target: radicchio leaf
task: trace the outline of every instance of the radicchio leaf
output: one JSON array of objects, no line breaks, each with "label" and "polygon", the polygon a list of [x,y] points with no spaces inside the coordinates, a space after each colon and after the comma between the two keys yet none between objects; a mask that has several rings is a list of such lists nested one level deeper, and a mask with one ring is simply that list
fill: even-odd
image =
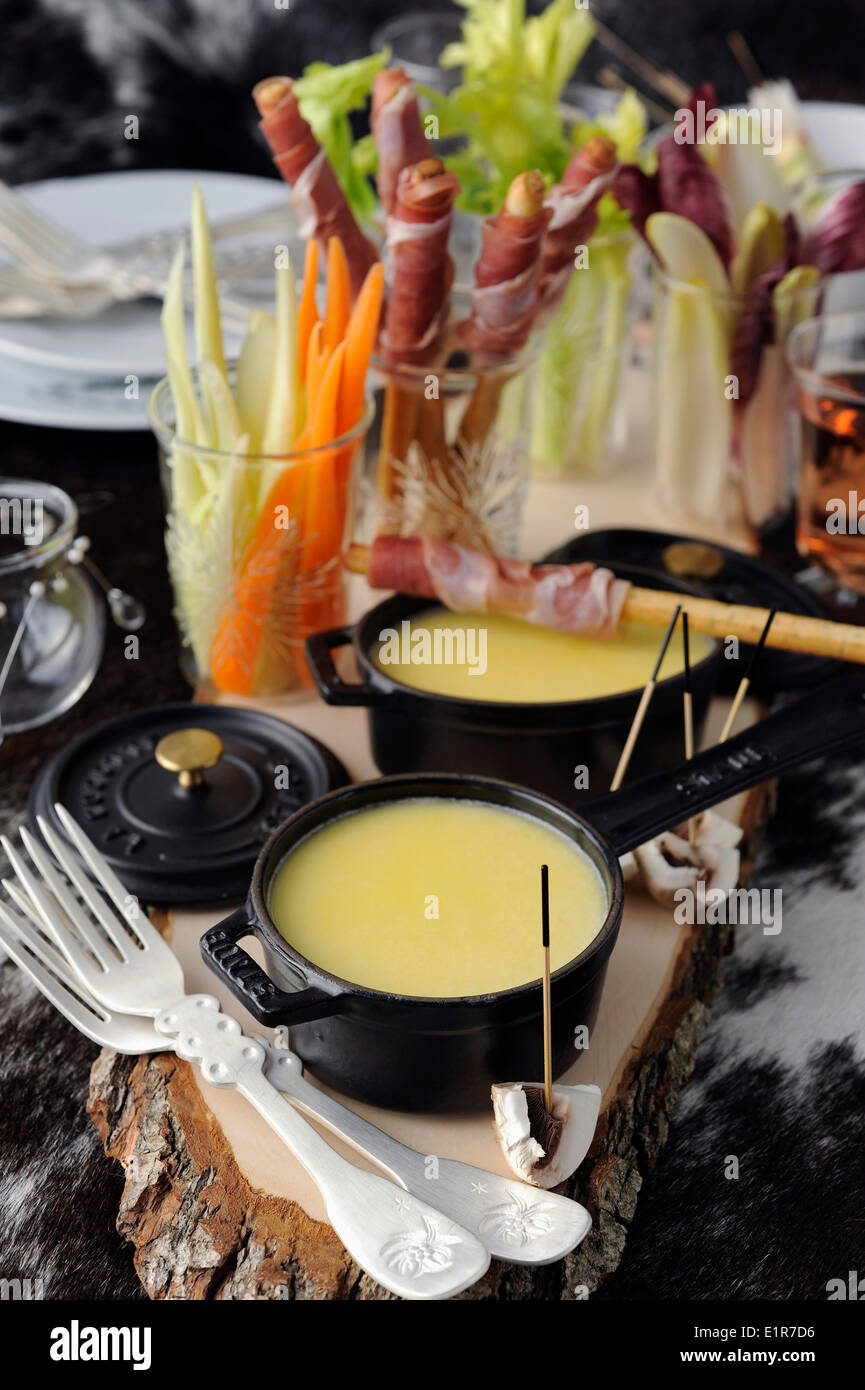
[{"label": "radicchio leaf", "polygon": [[717,98],[715,86],[711,81],[706,81],[694,87],[683,109],[690,110],[696,118],[699,104],[702,103],[707,119],[706,123],[707,129],[717,121],[716,114],[708,121],[708,112],[717,111]]},{"label": "radicchio leaf", "polygon": [[678,144],[672,134],[658,144],[657,186],[662,209],[688,218],[703,230],[715,247],[725,267],[729,271],[733,250],[733,232],[725,194],[719,181],[695,145]]},{"label": "radicchio leaf", "polygon": [[826,202],[805,241],[802,257],[803,262],[817,266],[825,275],[865,269],[865,180],[838,192]]},{"label": "radicchio leaf", "polygon": [[742,407],[748,402],[756,389],[759,373],[761,357],[764,346],[772,344],[775,338],[775,318],[772,293],[788,271],[783,259],[757,279],[750,288],[746,302],[737,324],[732,347],[731,370],[738,380],[738,406]]},{"label": "radicchio leaf", "polygon": [[635,229],[640,235],[645,236],[645,225],[648,218],[652,213],[662,210],[658,188],[657,174],[647,175],[636,164],[626,164],[621,167],[612,186],[612,192],[621,207],[631,215]]},{"label": "radicchio leaf", "polygon": [[776,287],[799,261],[799,235],[795,218],[789,213],[783,218],[786,244],[784,256],[754,281],[749,290],[745,304],[736,327],[732,349],[731,371],[738,379],[738,406],[746,404],[756,389],[763,346],[775,343],[776,327],[773,294]]}]

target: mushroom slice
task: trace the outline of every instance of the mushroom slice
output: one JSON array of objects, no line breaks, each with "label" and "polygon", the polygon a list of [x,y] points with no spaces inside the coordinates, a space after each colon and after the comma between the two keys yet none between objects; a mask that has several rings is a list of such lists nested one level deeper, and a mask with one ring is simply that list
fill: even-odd
[{"label": "mushroom slice", "polygon": [[[695,819],[695,842],[698,847],[711,846],[718,849],[735,848],[740,844],[744,833],[742,828],[733,821],[710,810],[699,813]],[[686,838],[688,834],[687,821],[675,829],[679,836]]]},{"label": "mushroom slice", "polygon": [[634,852],[647,888],[653,897],[664,906],[672,908],[676,905],[676,893],[683,889],[694,891],[702,868],[701,856],[688,842],[672,832],[666,832],[638,847]]},{"label": "mushroom slice", "polygon": [[596,1085],[554,1086],[552,1113],[548,1114],[545,1107],[543,1083],[495,1083],[491,1089],[494,1116],[493,1125],[497,1139],[509,1166],[519,1179],[534,1186],[549,1189],[563,1182],[576,1171],[588,1151],[594,1135],[601,1102],[601,1091]]}]

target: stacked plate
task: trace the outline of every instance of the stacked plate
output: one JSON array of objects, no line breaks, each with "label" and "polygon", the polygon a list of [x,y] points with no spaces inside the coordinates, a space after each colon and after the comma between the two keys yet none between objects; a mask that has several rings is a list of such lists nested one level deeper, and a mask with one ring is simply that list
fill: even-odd
[{"label": "stacked plate", "polygon": [[[116,304],[91,319],[41,318],[0,320],[0,419],[73,429],[146,430],[148,398],[156,381],[165,373],[159,304],[155,298]],[[110,249],[155,233],[181,231],[188,227],[192,183],[196,179],[202,188],[211,224],[275,208],[285,198],[285,232],[275,236],[273,228],[258,234],[259,261],[263,258],[263,237],[271,248],[281,240],[293,245],[294,221],[286,190],[277,180],[240,175],[170,171],[129,171],[35,183],[15,189],[40,213],[92,246]],[[272,275],[265,284],[247,280],[229,288],[233,299],[272,306]],[[239,336],[226,332],[226,355],[236,351]]]}]

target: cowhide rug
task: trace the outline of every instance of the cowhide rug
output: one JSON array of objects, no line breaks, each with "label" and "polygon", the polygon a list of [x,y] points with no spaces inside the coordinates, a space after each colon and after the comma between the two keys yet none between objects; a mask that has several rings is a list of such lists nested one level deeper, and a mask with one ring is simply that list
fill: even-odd
[{"label": "cowhide rug", "polygon": [[833,1279],[848,1283],[850,1271],[865,1272],[865,764],[859,758],[789,775],[781,784],[777,812],[751,882],[782,889],[783,925],[779,935],[763,935],[761,927],[738,927],[736,953],[725,965],[724,986],[699,1050],[696,1070],[682,1094],[657,1171],[641,1194],[622,1265],[598,1296],[610,1298],[826,1299]]}]

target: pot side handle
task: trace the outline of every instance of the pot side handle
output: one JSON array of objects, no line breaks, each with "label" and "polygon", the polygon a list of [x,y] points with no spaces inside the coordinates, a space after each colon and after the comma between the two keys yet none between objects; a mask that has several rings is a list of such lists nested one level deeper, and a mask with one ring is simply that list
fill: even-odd
[{"label": "pot side handle", "polygon": [[329,704],[337,706],[366,706],[381,703],[385,697],[384,692],[377,690],[369,681],[350,684],[342,680],[336,668],[332,654],[333,650],[351,644],[353,628],[349,625],[310,635],[305,642],[305,651],[308,664],[322,698]]},{"label": "pot side handle", "polygon": [[313,986],[293,992],[280,990],[260,966],[236,942],[255,931],[248,909],[243,907],[205,932],[200,941],[200,951],[206,965],[221,978],[234,995],[260,1024],[270,1027],[295,1024],[334,1014],[341,1008],[342,996],[329,994]]},{"label": "pot side handle", "polygon": [[844,755],[865,740],[865,673],[859,672],[840,678],[782,708],[722,744],[711,747],[675,769],[649,777],[592,801],[584,810],[585,819],[611,843],[617,855],[624,854],[685,819],[755,785],[770,780],[789,769],[821,757]]}]

